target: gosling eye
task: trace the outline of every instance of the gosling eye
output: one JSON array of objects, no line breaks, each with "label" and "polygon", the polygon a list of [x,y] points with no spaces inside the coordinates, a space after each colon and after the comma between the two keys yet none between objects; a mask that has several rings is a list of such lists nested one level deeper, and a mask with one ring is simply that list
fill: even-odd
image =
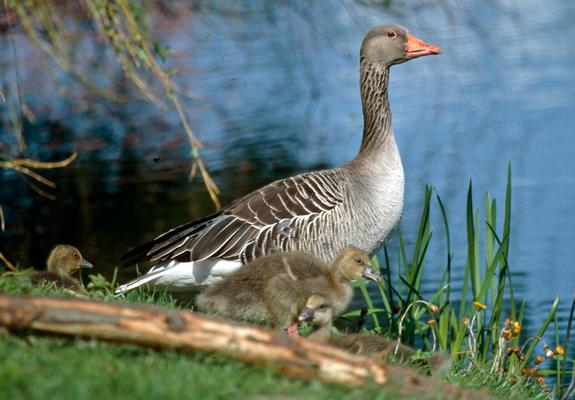
[{"label": "gosling eye", "polygon": [[324,304],[323,304],[319,306],[319,310],[324,310],[328,307]]},{"label": "gosling eye", "polygon": [[362,259],[359,257],[357,257],[353,260],[358,264],[362,265],[364,264]]},{"label": "gosling eye", "polygon": [[388,31],[390,32],[386,32],[387,37],[391,38],[395,38],[397,36],[396,32],[392,31]]},{"label": "gosling eye", "polygon": [[77,253],[73,253],[73,257],[78,260],[79,258],[80,260],[80,255]]}]

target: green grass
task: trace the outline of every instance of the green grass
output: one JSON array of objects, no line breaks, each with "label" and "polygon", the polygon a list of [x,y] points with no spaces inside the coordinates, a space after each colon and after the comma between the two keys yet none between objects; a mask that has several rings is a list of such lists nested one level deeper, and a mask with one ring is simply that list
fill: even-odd
[{"label": "green grass", "polygon": [[542,391],[538,384],[531,382],[525,382],[523,383],[514,381],[505,376],[495,376],[485,373],[479,368],[466,369],[463,364],[457,364],[448,374],[445,378],[446,381],[456,384],[460,384],[464,382],[465,386],[471,389],[475,389],[486,390],[496,398],[509,399],[529,399],[534,400],[551,399],[550,393]]},{"label": "green grass", "polygon": [[[488,193],[485,197],[484,220],[479,220],[479,210],[475,209],[471,182],[468,191],[466,214],[466,248],[456,250],[467,255],[464,265],[454,265],[450,226],[443,202],[427,187],[420,222],[412,249],[400,231],[398,249],[385,248],[383,260],[372,260],[385,276],[374,297],[363,284],[358,285],[365,298],[367,311],[353,310],[345,315],[346,320],[362,317],[372,319],[372,333],[398,338],[404,343],[415,344],[425,353],[434,349],[450,352],[454,365],[444,378],[448,382],[472,388],[484,388],[500,398],[545,399],[554,395],[560,400],[565,391],[565,379],[573,365],[573,361],[558,353],[543,366],[534,364],[534,357],[545,353],[542,338],[551,325],[555,327],[552,351],[560,341],[556,314],[557,298],[535,336],[527,337],[520,327],[525,316],[525,304],[515,300],[508,258],[511,226],[511,174],[508,170],[505,200],[499,216],[497,203]],[[251,398],[257,395],[290,395],[297,394],[297,398],[382,398],[382,388],[371,385],[355,388],[286,379],[266,370],[253,368],[227,358],[204,354],[186,355],[81,340],[69,341],[53,338],[4,336],[0,341],[0,393],[7,398],[101,398],[105,396],[139,398],[227,398],[232,397]],[[161,305],[167,307],[183,307],[168,295],[148,290],[135,290],[122,299],[113,296],[114,278],[110,281],[98,275],[92,276],[87,287],[91,298],[107,301]],[[420,290],[427,261],[427,251],[432,239],[442,235],[445,239],[445,264],[438,290],[425,298]],[[66,296],[71,295],[50,285],[33,287],[27,277],[29,270],[0,276],[0,292]],[[458,282],[458,293],[454,292],[452,274],[453,269],[464,270],[464,282]],[[432,212],[439,212],[442,223],[436,233],[430,223]],[[554,387],[536,383],[538,376],[560,383]],[[397,265],[390,265],[392,251],[397,253]],[[399,398],[386,389],[385,398]],[[566,350],[570,341],[567,334],[562,344]],[[575,308],[574,300],[568,328]]]},{"label": "green grass", "polygon": [[374,398],[381,389],[370,386],[358,389],[315,383],[310,383],[282,378],[266,370],[249,368],[238,362],[229,359],[200,354],[189,356],[168,351],[160,352],[133,347],[93,342],[36,338],[30,343],[15,339],[5,338],[0,341],[0,355],[2,362],[0,369],[0,392],[5,399],[92,399],[115,398],[146,399],[204,399],[249,398],[258,395],[272,395],[297,393],[299,398],[320,399],[347,398]]}]

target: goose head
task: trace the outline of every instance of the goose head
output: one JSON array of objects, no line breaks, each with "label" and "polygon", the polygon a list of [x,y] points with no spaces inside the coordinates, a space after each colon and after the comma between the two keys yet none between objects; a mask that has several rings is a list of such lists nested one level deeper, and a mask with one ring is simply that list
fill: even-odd
[{"label": "goose head", "polygon": [[391,24],[380,25],[370,30],[363,40],[360,53],[361,62],[379,65],[386,68],[392,65],[399,64],[415,58],[430,55],[440,54],[443,51],[437,46],[429,44],[419,39],[412,34],[405,28],[399,25]]},{"label": "goose head", "polygon": [[331,302],[326,297],[319,295],[313,295],[308,298],[305,306],[298,317],[299,322],[306,322],[315,327],[320,327],[330,325],[333,319],[333,308]]},{"label": "goose head", "polygon": [[57,245],[51,251],[47,260],[47,270],[50,272],[56,272],[70,274],[81,268],[92,268],[93,266],[90,262],[83,258],[80,252],[76,247],[68,245]]},{"label": "goose head", "polygon": [[341,251],[335,259],[332,267],[336,276],[346,281],[350,281],[364,278],[376,281],[380,281],[381,277],[372,270],[370,263],[370,258],[368,253],[360,249],[353,246],[348,246]]}]

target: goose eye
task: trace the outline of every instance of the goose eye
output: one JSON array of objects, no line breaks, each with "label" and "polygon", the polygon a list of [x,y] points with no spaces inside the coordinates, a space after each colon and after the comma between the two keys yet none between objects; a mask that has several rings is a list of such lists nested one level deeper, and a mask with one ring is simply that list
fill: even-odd
[{"label": "goose eye", "polygon": [[360,257],[356,257],[354,260],[355,262],[359,264],[363,264],[363,262],[361,258]]},{"label": "goose eye", "polygon": [[75,259],[79,259],[80,257],[78,253],[74,253],[73,256]]},{"label": "goose eye", "polygon": [[395,32],[391,31],[386,33],[387,37],[392,38],[394,38],[398,35]]}]

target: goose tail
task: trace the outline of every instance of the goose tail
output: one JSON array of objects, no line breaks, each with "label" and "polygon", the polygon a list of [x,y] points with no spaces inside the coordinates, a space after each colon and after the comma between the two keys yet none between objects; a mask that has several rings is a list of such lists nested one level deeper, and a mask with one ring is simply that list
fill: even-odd
[{"label": "goose tail", "polygon": [[132,290],[150,283],[153,283],[169,271],[168,269],[161,269],[157,271],[151,271],[145,274],[115,288],[114,293],[116,295],[122,295]]}]

